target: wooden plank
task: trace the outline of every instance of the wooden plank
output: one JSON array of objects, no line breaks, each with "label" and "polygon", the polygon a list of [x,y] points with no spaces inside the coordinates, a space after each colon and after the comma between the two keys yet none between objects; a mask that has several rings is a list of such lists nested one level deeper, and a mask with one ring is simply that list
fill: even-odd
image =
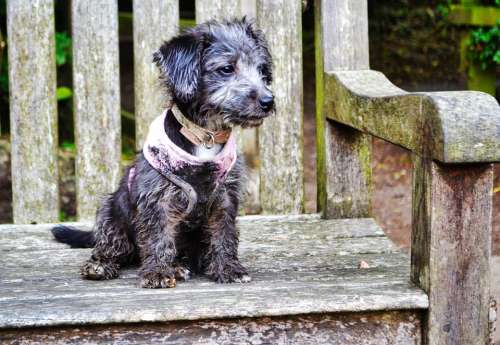
[{"label": "wooden plank", "polygon": [[11,155],[12,161],[13,218],[15,223],[48,222],[58,221],[59,216],[59,203],[57,149],[58,145],[56,87],[55,42],[54,21],[54,0],[41,0],[30,2],[19,0],[8,0],[7,5],[7,38],[8,44],[11,139],[12,147]]},{"label": "wooden plank", "polygon": [[0,339],[3,344],[36,343],[93,344],[100,343],[185,345],[198,344],[210,345],[221,344],[232,344],[236,345],[251,344],[301,345],[305,344],[326,345],[379,345],[384,344],[415,345],[421,344],[421,329],[420,314],[413,312],[386,312],[382,313],[311,315],[304,315],[292,317],[267,318],[248,318],[233,320],[213,320],[194,322],[147,323],[126,325],[110,325],[90,328],[74,327],[39,329],[35,331],[9,330],[0,333]]},{"label": "wooden plank", "polygon": [[112,191],[117,187],[120,176],[120,167],[121,145],[119,62],[118,31],[118,17],[117,0],[73,0],[72,7],[73,70],[75,133],[77,152],[75,164],[76,172],[77,212],[79,220],[89,220],[94,219],[96,210],[103,195]]},{"label": "wooden plank", "polygon": [[82,280],[76,275],[70,279],[56,278],[52,281],[42,277],[25,282],[21,279],[5,283],[1,288],[9,292],[2,296],[0,303],[0,327],[29,327],[47,326],[152,321],[192,320],[208,318],[250,317],[305,314],[312,313],[421,309],[427,307],[427,296],[420,290],[408,283],[407,274],[393,268],[379,269],[356,274],[350,269],[351,277],[345,278],[340,274],[324,274],[319,276],[289,272],[287,280],[284,275],[275,280],[275,274],[265,276],[254,273],[256,281],[245,285],[239,284],[220,285],[206,280],[195,279],[188,282],[182,282],[174,289],[142,289],[137,286],[137,279],[123,279],[111,281],[92,281]]},{"label": "wooden plank", "polygon": [[272,88],[275,96],[276,108],[276,114],[265,121],[259,130],[260,172],[260,199],[263,213],[302,213],[304,208],[303,137],[303,111],[302,107],[303,97],[302,62],[302,2],[298,0],[289,1],[279,0],[270,1],[258,0],[257,5],[257,19],[259,26],[265,33],[273,60],[273,83]]},{"label": "wooden plank", "polygon": [[168,40],[178,33],[179,23],[179,9],[178,0],[134,0],[133,5],[134,79],[135,109],[136,143],[136,150],[141,149],[149,128],[150,123],[159,115],[165,106],[165,90],[160,90],[158,79],[159,76],[156,65],[152,62],[152,55],[160,46],[164,41]]},{"label": "wooden plank", "polygon": [[368,28],[368,6],[366,0],[339,0],[335,1],[321,0],[316,0],[317,9],[320,15],[318,23],[321,27],[320,40],[321,44],[318,48],[322,49],[323,54],[323,71],[342,70],[354,70],[369,69],[369,51]]},{"label": "wooden plank", "polygon": [[328,109],[324,106],[325,88],[323,75],[326,71],[352,69],[369,69],[367,1],[337,1],[315,0],[315,15],[318,19],[315,23],[316,47],[316,88],[317,160],[318,206],[324,218],[367,217],[371,215],[371,136],[354,130],[350,130],[339,124],[326,120]]},{"label": "wooden plank", "polygon": [[[222,0],[216,1],[196,0],[196,19],[197,23],[202,23],[209,20],[220,20],[238,18],[245,16],[250,19],[256,18],[256,0]],[[235,127],[234,131],[239,151],[244,154],[247,163],[251,165],[258,165],[257,153],[258,149],[257,140],[258,136],[257,129],[253,128],[245,129]],[[244,193],[244,204],[243,211],[250,211],[258,214],[260,209],[259,194],[260,176],[252,171],[252,173],[248,174],[248,179]]]},{"label": "wooden plank", "polygon": [[[344,238],[377,237],[383,237],[383,232],[373,219],[355,219],[321,220],[315,216],[286,217],[262,216],[247,216],[238,218],[238,226],[240,230],[242,240],[252,243],[260,243],[267,245],[267,239],[286,237],[295,242],[299,240],[322,241],[327,241]],[[67,248],[67,246],[54,241],[50,229],[56,224],[41,224],[37,225],[0,225],[0,252],[9,252],[30,251]],[[75,226],[83,230],[90,230],[92,225],[88,223],[65,223],[70,226]]]},{"label": "wooden plank", "polygon": [[489,263],[490,256],[493,173],[493,165],[480,165],[458,166],[443,165],[414,156],[413,232],[412,237],[412,279],[428,293],[430,306],[426,326],[426,340],[431,344],[487,344],[489,337],[490,282]]},{"label": "wooden plank", "polygon": [[[98,324],[147,322],[161,322],[179,320],[197,320],[204,319],[290,315],[319,313],[421,309],[427,307],[427,297],[420,290],[403,283],[397,284],[375,284],[363,286],[328,286],[317,284],[310,284],[297,287],[287,284],[269,288],[253,289],[257,284],[241,286],[236,292],[233,285],[228,285],[229,292],[224,294],[210,288],[216,284],[211,282],[204,293],[200,292],[195,296],[190,292],[180,295],[183,289],[180,283],[178,288],[167,290],[144,290],[136,286],[129,288],[123,295],[83,296],[52,298],[43,300],[21,301],[12,300],[0,303],[0,328]],[[94,281],[94,285],[103,283]]]},{"label": "wooden plank", "polygon": [[[2,224],[0,227],[0,253],[55,249],[63,249],[68,248],[66,244],[59,243],[55,241],[51,232],[49,230],[58,224],[17,225],[9,224]],[[92,230],[92,224],[88,223],[68,223],[63,224],[71,226],[76,226],[82,230]]]},{"label": "wooden plank", "polygon": [[244,0],[222,0],[216,1],[196,0],[195,5],[195,15],[197,23],[202,23],[209,20],[217,20],[230,19],[240,17],[245,14],[252,14],[252,2],[255,7],[255,0],[246,1]]},{"label": "wooden plank", "polygon": [[[262,255],[266,250],[256,251],[249,245],[242,245],[240,252],[242,260],[249,268],[256,282],[274,281],[284,283],[293,281],[304,283],[314,280],[339,285],[355,282],[359,284],[384,283],[403,283],[408,281],[409,263],[408,255],[397,251],[387,252],[380,249],[370,249],[360,253],[359,250],[337,252],[339,246],[329,251],[313,249],[311,255],[305,251],[292,255],[281,249],[272,258]],[[114,280],[97,286],[93,283],[79,278],[79,266],[90,257],[91,250],[86,249],[44,250],[28,252],[7,252],[2,260],[3,267],[1,287],[6,291],[12,291],[0,296],[0,300],[21,299],[20,291],[26,294],[26,298],[34,299],[74,291],[79,294],[96,293],[92,287],[101,289],[97,293],[116,293],[118,288],[128,289],[137,287],[137,267],[132,267],[122,270],[120,276],[126,282],[121,282]],[[185,289],[194,290],[206,288],[208,282],[200,280],[194,284],[183,284]],[[366,270],[358,270],[360,260],[365,261],[370,267]],[[347,248],[348,242],[344,241],[343,247]],[[32,289],[38,289],[35,294]],[[377,244],[370,241],[372,246]],[[325,258],[318,258],[321,254]],[[84,290],[91,288],[87,293]],[[67,283],[71,281],[70,288]]]},{"label": "wooden plank", "polygon": [[[123,269],[120,279],[102,282],[82,280],[79,275],[79,265],[90,256],[90,249],[54,249],[25,251],[1,250],[0,261],[2,271],[0,305],[0,327],[43,326],[69,324],[157,321],[227,317],[264,316],[347,311],[427,308],[427,296],[409,282],[409,257],[397,250],[385,236],[381,236],[371,219],[322,221],[315,216],[287,217],[243,217],[240,223],[241,233],[240,258],[253,278],[252,283],[220,285],[199,277],[186,282],[179,282],[176,289],[154,290],[138,288],[137,267]],[[20,236],[39,229],[41,234],[48,235],[42,225],[1,229],[7,233],[17,231]],[[15,239],[8,235],[3,240],[2,248]],[[355,231],[345,231],[346,224],[359,229]],[[369,267],[362,269],[358,268],[361,261],[365,261]],[[300,218],[312,218],[307,222]]]},{"label": "wooden plank", "polygon": [[500,107],[494,97],[480,92],[470,91],[408,93],[393,85],[381,72],[367,70],[357,71],[334,71],[325,74],[325,113],[328,118],[402,146],[420,155],[425,155],[444,163],[475,163],[500,161]]}]

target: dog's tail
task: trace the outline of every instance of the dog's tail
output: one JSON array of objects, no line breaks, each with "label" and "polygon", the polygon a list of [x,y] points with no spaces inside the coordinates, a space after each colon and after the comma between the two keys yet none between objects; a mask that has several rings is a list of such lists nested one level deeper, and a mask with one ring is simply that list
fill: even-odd
[{"label": "dog's tail", "polygon": [[58,242],[69,244],[73,248],[90,248],[94,247],[95,243],[94,233],[90,231],[84,231],[76,229],[76,228],[63,225],[58,225],[50,230]]}]

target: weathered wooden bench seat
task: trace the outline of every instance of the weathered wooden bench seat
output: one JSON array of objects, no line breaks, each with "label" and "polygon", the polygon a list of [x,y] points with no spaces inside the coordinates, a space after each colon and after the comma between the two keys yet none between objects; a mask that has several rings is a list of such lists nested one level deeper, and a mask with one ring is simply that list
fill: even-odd
[{"label": "weathered wooden bench seat", "polygon": [[[37,330],[38,336],[30,339],[43,341],[49,334],[57,339],[68,339],[68,332],[78,333],[81,338],[89,326],[120,323],[124,333],[128,324],[147,322],[161,323],[165,328],[159,327],[155,332],[169,339],[168,322],[186,320],[204,320],[252,317],[257,325],[270,323],[260,318],[312,314],[311,328],[303,332],[313,337],[321,323],[314,321],[314,314],[323,314],[322,320],[345,318],[344,335],[359,331],[360,324],[350,325],[346,312],[385,312],[393,321],[386,334],[379,333],[375,339],[382,342],[398,334],[409,339],[420,336],[416,310],[428,308],[428,299],[425,293],[410,282],[409,256],[395,248],[372,219],[321,220],[318,216],[247,216],[239,219],[242,238],[240,250],[242,261],[248,268],[253,278],[252,283],[219,285],[200,277],[181,283],[174,289],[151,290],[139,288],[135,267],[124,270],[119,279],[108,281],[90,281],[81,279],[78,272],[79,266],[89,255],[89,249],[71,249],[53,240],[49,231],[50,225],[2,225],[0,244],[2,274],[0,284],[0,340],[9,341],[27,335],[34,336],[32,330],[37,327],[51,327]],[[179,334],[177,329],[171,336],[190,343],[198,333]],[[363,327],[374,329],[381,326],[367,319]],[[263,337],[262,330],[258,327],[250,332],[256,337]],[[223,326],[207,326],[217,330]],[[141,333],[140,329],[134,329],[134,333]]]}]

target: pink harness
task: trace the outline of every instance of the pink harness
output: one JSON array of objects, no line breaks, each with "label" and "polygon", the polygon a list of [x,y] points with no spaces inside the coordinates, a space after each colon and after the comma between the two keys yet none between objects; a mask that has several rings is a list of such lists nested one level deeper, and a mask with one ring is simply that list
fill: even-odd
[{"label": "pink harness", "polygon": [[[143,146],[143,152],[144,156],[150,165],[156,170],[164,175],[168,175],[188,166],[198,166],[208,162],[215,163],[217,167],[216,186],[218,186],[226,177],[236,162],[237,157],[235,135],[232,133],[221,151],[215,157],[207,159],[197,157],[185,151],[176,145],[169,139],[164,130],[164,124],[168,109],[151,123],[146,140]],[[129,172],[128,183],[129,191],[131,186],[135,173],[135,167],[132,167]]]}]

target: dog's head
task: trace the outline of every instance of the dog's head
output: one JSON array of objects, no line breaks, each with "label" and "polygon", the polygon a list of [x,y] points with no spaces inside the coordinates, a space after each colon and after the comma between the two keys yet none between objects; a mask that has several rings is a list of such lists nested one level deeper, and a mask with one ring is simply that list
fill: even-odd
[{"label": "dog's head", "polygon": [[164,43],[154,55],[154,60],[160,69],[161,75],[174,102],[190,109],[195,109],[196,116],[202,117],[203,122],[226,126],[238,125],[245,127],[261,125],[263,119],[274,111],[274,98],[269,86],[272,80],[272,61],[263,33],[250,22],[244,18],[227,22],[217,22],[213,21],[201,24]]}]

